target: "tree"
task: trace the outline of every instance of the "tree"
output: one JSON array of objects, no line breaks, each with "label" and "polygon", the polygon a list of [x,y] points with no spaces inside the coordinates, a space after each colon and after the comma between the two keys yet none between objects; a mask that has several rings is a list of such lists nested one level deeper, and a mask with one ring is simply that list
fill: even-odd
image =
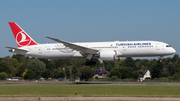
[{"label": "tree", "polygon": [[27,68],[27,66],[28,62],[26,62],[22,63],[19,67],[18,69],[17,67],[17,74],[18,76],[22,76],[22,75]]},{"label": "tree", "polygon": [[114,69],[112,71],[111,69],[110,76],[110,77],[115,76],[119,78],[121,78],[121,75],[119,71]]},{"label": "tree", "polygon": [[104,66],[107,71],[111,71],[112,67],[113,69],[114,67],[115,62],[113,61],[104,61],[104,59],[102,65]]},{"label": "tree", "polygon": [[133,69],[130,67],[115,67],[117,68],[113,68],[111,71],[110,76],[117,76],[117,77],[122,79],[131,78],[132,76]]},{"label": "tree", "polygon": [[23,63],[27,61],[29,58],[24,56],[24,55],[17,54],[13,54],[12,58],[15,58],[19,63]]},{"label": "tree", "polygon": [[160,78],[161,76],[162,68],[164,67],[164,63],[163,63],[159,61],[157,61],[155,65],[153,67],[151,72],[152,76],[152,78]]},{"label": "tree", "polygon": [[172,76],[173,75],[175,70],[174,66],[172,62],[168,62],[170,63],[167,65],[167,70],[170,76]]},{"label": "tree", "polygon": [[88,81],[88,79],[93,77],[95,73],[94,70],[88,67],[84,67],[80,68],[80,69],[79,73],[80,71],[80,77],[81,79],[85,79],[85,81]]},{"label": "tree", "polygon": [[132,76],[133,69],[130,67],[121,67],[120,66],[119,71],[121,75],[121,79],[131,78]]},{"label": "tree", "polygon": [[64,64],[65,63],[61,60],[63,59],[54,59],[56,60],[51,60],[51,61],[54,65],[57,70],[58,68],[59,67],[63,68]]},{"label": "tree", "polygon": [[147,65],[149,61],[148,59],[141,59],[143,60],[139,59],[136,59],[135,61],[138,66],[141,67],[143,64],[143,66],[147,66]]},{"label": "tree", "polygon": [[50,77],[51,73],[52,72],[48,69],[44,69],[46,70],[42,71],[41,76],[46,80]]},{"label": "tree", "polygon": [[71,66],[73,64],[72,59],[54,59],[56,60],[51,60],[51,61],[54,65],[56,69],[60,67],[61,68],[68,66]]},{"label": "tree", "polygon": [[179,75],[178,74],[174,74],[173,76],[173,80],[179,80]]},{"label": "tree", "polygon": [[168,57],[167,58],[163,58],[162,62],[165,63],[166,67],[167,67],[170,62],[172,62],[172,58]]},{"label": "tree", "polygon": [[4,62],[5,60],[8,64],[9,65],[13,68],[18,68],[20,65],[18,61],[16,60],[18,59],[12,58],[9,56],[7,56],[4,58]]},{"label": "tree", "polygon": [[64,71],[62,70],[57,73],[57,78],[64,78],[66,76]]},{"label": "tree", "polygon": [[42,59],[40,58],[38,59],[46,64],[46,69],[47,69],[51,70],[55,68],[54,64],[53,64],[47,59]]},{"label": "tree", "polygon": [[101,63],[100,62],[97,58],[94,58],[90,60],[86,59],[85,65],[87,66],[94,67],[100,67]]},{"label": "tree", "polygon": [[161,77],[168,77],[168,73],[166,72],[161,72]]},{"label": "tree", "polygon": [[152,71],[152,69],[155,65],[157,61],[156,59],[151,59],[147,64],[148,69],[151,71]]},{"label": "tree", "polygon": [[174,63],[178,60],[179,56],[178,54],[175,54],[172,59],[173,64]]},{"label": "tree", "polygon": [[85,64],[86,60],[84,59],[74,59],[73,64],[74,67],[75,65],[77,69],[78,68],[85,66]]},{"label": "tree", "polygon": [[112,75],[111,80],[114,81],[118,80],[118,77],[117,76],[113,76]]},{"label": "tree", "polygon": [[113,69],[113,65],[110,63],[104,68],[108,71],[112,71],[110,70]]},{"label": "tree", "polygon": [[0,63],[3,59],[4,58],[0,58]]},{"label": "tree", "polygon": [[69,69],[65,71],[67,79],[68,78],[70,77],[70,70]]},{"label": "tree", "polygon": [[134,70],[138,70],[140,68],[137,68],[135,61],[131,58],[133,57],[128,57],[124,60],[126,64],[126,67],[130,67]]},{"label": "tree", "polygon": [[15,77],[17,73],[17,69],[15,67],[12,73],[13,76]]},{"label": "tree", "polygon": [[121,59],[120,61],[115,61],[114,66],[115,67],[126,67],[126,65],[125,61]]},{"label": "tree", "polygon": [[180,59],[179,57],[175,64],[175,74],[176,74],[180,75]]},{"label": "tree", "polygon": [[11,75],[16,76],[17,71],[17,67],[18,69],[20,65],[18,61],[16,60],[18,59],[12,58],[9,56],[5,56],[7,57],[3,58],[0,64],[3,64],[1,65],[0,65],[1,69],[0,70],[3,70],[0,72],[6,72],[8,74],[13,74]]},{"label": "tree", "polygon": [[26,74],[28,70],[27,69],[23,72],[22,76],[24,77]]},{"label": "tree", "polygon": [[11,64],[15,67],[13,68],[17,68],[21,65],[20,64],[17,60],[18,59],[12,58],[11,58],[13,63]]},{"label": "tree", "polygon": [[35,59],[31,60],[27,65],[27,69],[29,70],[32,70],[34,72],[35,76],[33,77],[36,79],[38,79],[42,76],[40,75],[41,73],[45,68],[46,67],[45,63],[44,63],[41,61],[37,59]]},{"label": "tree", "polygon": [[8,64],[8,62],[3,59],[2,60],[0,63],[0,72],[4,72],[8,74],[12,74],[13,70],[13,67]]},{"label": "tree", "polygon": [[53,69],[51,72],[51,77],[53,78],[57,78],[58,70],[59,69]]},{"label": "tree", "polygon": [[138,71],[134,71],[132,74],[132,78],[137,79],[138,79],[139,75],[139,72]]},{"label": "tree", "polygon": [[146,66],[142,65],[140,66],[141,70],[147,70],[149,68]]},{"label": "tree", "polygon": [[5,72],[1,72],[0,75],[0,80],[7,80],[7,74]]},{"label": "tree", "polygon": [[27,70],[26,75],[25,73],[24,79],[28,80],[32,80],[34,78],[35,74],[32,70]]},{"label": "tree", "polygon": [[109,63],[112,65],[113,65],[113,68],[115,63],[114,61],[107,61],[103,60],[103,63],[102,63],[105,68]]},{"label": "tree", "polygon": [[73,64],[72,72],[73,78],[76,79],[78,70],[77,71],[77,67],[74,65]]}]

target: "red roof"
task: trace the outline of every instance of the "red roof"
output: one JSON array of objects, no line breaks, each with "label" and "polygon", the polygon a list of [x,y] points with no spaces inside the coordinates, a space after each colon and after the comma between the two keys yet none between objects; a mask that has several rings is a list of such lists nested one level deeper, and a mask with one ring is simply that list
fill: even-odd
[{"label": "red roof", "polygon": [[104,72],[100,72],[97,74],[104,74]]}]

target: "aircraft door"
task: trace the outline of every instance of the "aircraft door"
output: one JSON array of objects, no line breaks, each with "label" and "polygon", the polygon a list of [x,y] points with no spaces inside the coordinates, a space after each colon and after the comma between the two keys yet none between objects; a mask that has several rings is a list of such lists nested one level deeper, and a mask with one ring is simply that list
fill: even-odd
[{"label": "aircraft door", "polygon": [[160,50],[160,45],[158,44],[156,44],[156,50]]},{"label": "aircraft door", "polygon": [[129,46],[123,46],[122,49],[123,47],[123,51],[127,51],[127,47]]},{"label": "aircraft door", "polygon": [[43,53],[43,48],[41,47],[39,47],[39,53]]},{"label": "aircraft door", "polygon": [[161,49],[165,54],[165,47],[166,46],[162,45]]}]

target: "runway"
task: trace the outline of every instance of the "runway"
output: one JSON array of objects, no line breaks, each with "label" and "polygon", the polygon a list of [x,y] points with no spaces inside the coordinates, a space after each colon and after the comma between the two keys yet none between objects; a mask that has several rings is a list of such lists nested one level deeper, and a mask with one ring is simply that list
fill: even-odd
[{"label": "runway", "polygon": [[83,82],[79,82],[75,83],[77,82],[67,83],[40,83],[36,82],[38,83],[0,83],[0,85],[180,85],[180,83],[142,83],[144,82],[140,83],[142,82],[138,83],[132,83],[134,82],[126,83],[97,83]]},{"label": "runway", "polygon": [[49,101],[49,100],[53,101],[57,101],[61,100],[59,101],[63,100],[61,101],[67,100],[65,101],[74,100],[78,101],[82,100],[84,101],[86,100],[90,101],[88,100],[95,101],[101,101],[103,100],[110,101],[114,100],[112,101],[119,100],[117,101],[121,100],[140,101],[146,101],[144,100],[153,101],[151,100],[156,101],[166,101],[164,100],[171,101],[179,101],[180,99],[180,98],[163,97],[81,97],[77,96],[75,97],[0,97],[0,101],[4,101],[8,100],[8,101],[12,100],[17,101],[21,100],[25,101],[23,100],[30,101],[36,101],[34,100],[39,101],[37,100],[42,101]]},{"label": "runway", "polygon": [[[112,96],[106,97],[97,97],[99,96],[93,97],[87,97],[75,95],[76,96],[66,96],[62,97],[58,96],[47,97],[39,96],[31,97],[27,96],[21,97],[7,97],[9,96],[0,97],[0,101],[2,101],[9,100],[7,101],[13,100],[17,101],[21,100],[32,101],[37,100],[46,101],[53,100],[51,101],[68,100],[74,100],[78,101],[83,100],[83,101],[88,100],[97,101],[104,100],[108,101],[111,100],[115,101],[116,100],[128,100],[132,101],[133,100],[138,101],[142,100],[141,101],[149,100],[151,101],[153,100],[158,101],[162,100],[163,101],[167,100],[168,101],[180,101],[180,98],[178,97],[163,97],[165,96],[159,97],[144,97],[134,96],[128,97],[124,95],[115,97],[110,97]],[[180,84],[180,83],[151,83],[137,82],[115,83],[103,83],[85,82],[70,82],[66,83],[58,82],[53,83],[49,82],[50,83],[44,82],[39,82],[23,83],[17,83],[19,82],[14,83],[9,82],[7,83],[0,83],[0,86],[7,85],[13,86],[14,85],[136,85],[134,86],[138,85],[142,86],[151,85],[164,85],[168,86],[172,85],[179,86]]]}]

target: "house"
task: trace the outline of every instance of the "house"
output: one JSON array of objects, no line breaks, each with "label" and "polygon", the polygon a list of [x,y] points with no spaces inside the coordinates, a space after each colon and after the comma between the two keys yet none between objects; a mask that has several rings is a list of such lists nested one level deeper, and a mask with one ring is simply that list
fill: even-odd
[{"label": "house", "polygon": [[100,78],[105,78],[111,74],[104,68],[106,67],[99,67],[99,69],[93,71],[97,72],[96,73],[93,78],[97,78],[95,77]]},{"label": "house", "polygon": [[143,74],[143,78],[140,78],[141,81],[145,80],[147,78],[151,78],[151,74],[149,70],[139,70],[139,72],[142,76]]}]

